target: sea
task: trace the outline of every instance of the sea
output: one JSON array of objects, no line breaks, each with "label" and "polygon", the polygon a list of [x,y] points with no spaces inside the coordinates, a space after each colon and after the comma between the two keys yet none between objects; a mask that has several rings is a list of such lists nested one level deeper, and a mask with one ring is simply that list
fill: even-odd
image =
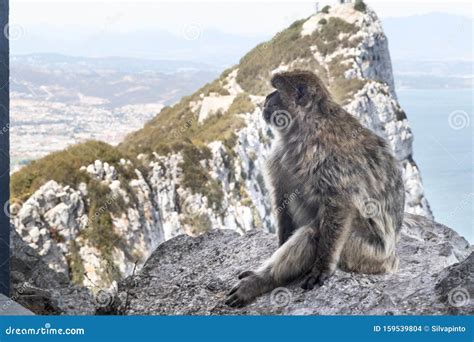
[{"label": "sea", "polygon": [[406,113],[414,135],[414,158],[420,169],[426,196],[429,202],[436,221],[446,225],[465,237],[470,243],[474,243],[474,199],[473,178],[474,116],[473,118],[474,96],[473,89],[397,89],[397,93],[400,104]]}]

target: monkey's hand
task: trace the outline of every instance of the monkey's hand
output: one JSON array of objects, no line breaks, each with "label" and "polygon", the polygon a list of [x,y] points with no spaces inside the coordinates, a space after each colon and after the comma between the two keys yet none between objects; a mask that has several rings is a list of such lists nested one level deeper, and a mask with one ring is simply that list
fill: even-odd
[{"label": "monkey's hand", "polygon": [[306,278],[303,282],[301,286],[304,290],[311,290],[316,286],[314,285],[322,286],[325,282],[328,279],[333,275],[334,271],[324,270],[314,267]]},{"label": "monkey's hand", "polygon": [[227,296],[226,305],[233,307],[242,307],[249,303],[253,300],[258,296],[265,292],[267,281],[265,281],[265,278],[252,271],[247,271],[240,274],[239,276],[240,282],[235,286],[234,286]]}]

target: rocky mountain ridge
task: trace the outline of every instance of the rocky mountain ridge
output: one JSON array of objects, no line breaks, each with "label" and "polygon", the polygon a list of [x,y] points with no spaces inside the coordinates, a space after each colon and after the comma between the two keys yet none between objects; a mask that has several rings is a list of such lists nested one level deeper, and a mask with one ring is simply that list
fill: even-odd
[{"label": "rocky mountain ridge", "polygon": [[129,135],[118,148],[91,142],[51,155],[29,165],[12,177],[12,223],[22,239],[37,252],[51,269],[64,275],[67,281],[90,288],[94,292],[113,290],[122,278],[131,274],[138,264],[137,271],[161,242],[184,233],[195,237],[211,229],[228,229],[241,233],[257,230],[274,232],[274,222],[265,181],[265,164],[274,134],[261,117],[261,106],[265,95],[270,89],[268,81],[273,73],[294,68],[309,69],[315,72],[325,81],[334,97],[366,126],[387,140],[403,169],[406,189],[406,211],[432,217],[423,189],[420,173],[413,159],[412,143],[413,138],[407,118],[396,99],[387,40],[376,14],[368,8],[363,11],[354,10],[352,3],[332,7],[307,19],[296,22],[269,41],[258,46],[241,59],[240,64],[224,72],[220,78],[173,106],[164,109],[141,130]]},{"label": "rocky mountain ridge", "polygon": [[277,241],[274,235],[260,231],[254,231],[241,236],[230,230],[214,230],[196,238],[181,235],[162,244],[154,251],[140,272],[119,283],[119,293],[111,297],[107,308],[109,312],[132,315],[335,315],[454,315],[474,313],[474,249],[466,240],[447,227],[420,216],[407,214],[397,251],[400,261],[400,270],[392,274],[373,275],[350,273],[339,270],[322,286],[307,292],[300,288],[301,280],[278,288],[260,297],[249,305],[240,309],[230,308],[224,304],[227,292],[237,281],[237,275],[243,271],[256,268],[277,249]]}]

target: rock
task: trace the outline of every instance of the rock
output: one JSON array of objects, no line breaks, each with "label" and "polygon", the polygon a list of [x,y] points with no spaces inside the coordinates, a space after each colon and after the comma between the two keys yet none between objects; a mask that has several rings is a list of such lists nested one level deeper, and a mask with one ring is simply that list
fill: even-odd
[{"label": "rock", "polygon": [[86,172],[95,178],[99,180],[105,180],[109,182],[113,181],[113,180],[117,179],[117,173],[115,167],[106,162],[101,162],[103,161],[97,160],[92,164],[91,164],[86,167],[81,167],[80,170]]},{"label": "rock", "polygon": [[12,227],[11,230],[11,291],[10,298],[37,314],[44,315],[58,314],[75,315],[90,315],[95,313],[95,301],[90,291],[83,287],[75,286],[70,284],[69,280],[65,274],[56,272],[49,267],[35,250],[26,244]]},{"label": "rock", "polygon": [[223,304],[227,292],[237,281],[236,275],[245,270],[254,268],[271,255],[278,245],[274,234],[254,230],[242,236],[230,230],[213,230],[197,238],[181,235],[162,243],[150,257],[140,272],[134,276],[129,277],[119,284],[119,297],[123,303],[114,311],[131,315],[252,315],[268,314],[305,315],[367,314],[374,315],[470,314],[474,313],[473,300],[474,296],[473,277],[474,258],[473,249],[466,240],[447,227],[420,216],[409,215],[410,223],[404,226],[398,249],[400,260],[400,269],[396,274],[368,275],[344,272],[340,270],[324,285],[311,291],[303,291],[297,282],[264,295],[248,306],[241,309],[232,309]]},{"label": "rock", "polygon": [[115,167],[97,160],[93,163],[86,168],[92,176],[109,186],[112,194],[98,211],[109,211],[109,206],[120,199],[129,205],[124,214],[111,217],[114,228],[119,237],[121,244],[117,243],[113,251],[113,260],[106,260],[98,249],[92,246],[93,242],[87,240],[83,234],[89,227],[89,216],[86,211],[88,190],[86,183],[80,183],[77,190],[68,186],[63,186],[54,181],[47,182],[34,193],[12,217],[12,222],[16,230],[23,240],[40,255],[49,268],[64,275],[68,281],[72,281],[70,271],[72,258],[79,259],[87,273],[81,284],[96,290],[111,290],[114,286],[113,279],[108,278],[106,270],[111,268],[109,263],[114,262],[113,269],[118,269],[121,277],[129,276],[137,260],[142,264],[161,241],[165,240],[160,220],[158,206],[154,201],[154,195],[148,184],[140,172],[136,171],[137,178],[129,181],[137,200],[132,204],[117,177]]},{"label": "rock", "polygon": [[68,187],[63,187],[54,181],[50,181],[45,184],[26,201],[16,215],[11,218],[17,232],[30,247],[34,248],[52,270],[64,274],[68,279],[69,275],[69,269],[65,254],[68,249],[68,243],[76,238],[77,234],[84,227],[79,223],[79,219],[85,216],[84,205],[81,193]]}]

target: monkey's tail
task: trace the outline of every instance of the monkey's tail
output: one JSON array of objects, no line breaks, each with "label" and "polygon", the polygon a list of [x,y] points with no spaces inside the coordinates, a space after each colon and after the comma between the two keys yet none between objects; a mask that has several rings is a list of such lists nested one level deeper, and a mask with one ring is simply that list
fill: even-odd
[{"label": "monkey's tail", "polygon": [[295,232],[271,257],[257,272],[268,273],[277,284],[282,284],[297,278],[310,270],[316,258],[316,247],[315,238],[316,238],[314,229],[308,226],[304,226],[297,230]]}]

